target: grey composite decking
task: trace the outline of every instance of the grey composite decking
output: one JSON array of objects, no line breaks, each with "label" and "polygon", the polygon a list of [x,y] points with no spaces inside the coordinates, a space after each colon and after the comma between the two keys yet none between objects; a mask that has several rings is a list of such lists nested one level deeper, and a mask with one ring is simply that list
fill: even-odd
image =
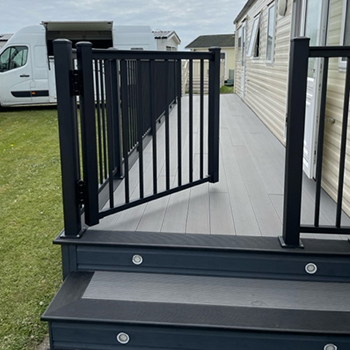
[{"label": "grey composite decking", "polygon": [[98,271],[94,273],[90,283],[82,296],[83,299],[118,300],[138,302],[145,302],[183,304],[213,305],[243,307],[253,307],[285,309],[304,310],[333,311],[350,311],[350,285],[346,283],[303,282],[297,281],[273,280],[240,278],[230,278],[218,277],[177,275]]},{"label": "grey composite decking", "polygon": [[[104,218],[95,228],[113,230],[214,234],[223,234],[247,236],[265,236],[276,237],[282,234],[284,167],[285,148],[248,107],[241,100],[236,94],[221,95],[220,112],[220,181],[215,184],[206,183]],[[313,223],[315,182],[304,177],[302,204],[302,223]],[[188,96],[184,96],[182,101],[183,135],[183,177],[188,179],[188,127],[186,123],[188,116]],[[175,162],[177,152],[176,141],[176,105],[170,116],[171,143],[171,176],[172,186],[176,186],[177,178],[177,170]],[[320,224],[335,225],[335,204],[327,194],[322,192]],[[158,131],[158,180],[160,188],[164,187],[165,180],[164,151],[164,124]],[[152,171],[151,160],[152,142],[144,150],[145,192],[150,194],[152,190]],[[138,161],[130,171],[131,198],[135,198],[138,192]],[[194,134],[195,145],[194,152],[194,160],[199,163],[198,134],[198,124],[195,117]],[[343,239],[348,237],[335,235],[317,235],[305,234],[301,237]],[[120,203],[123,199],[124,184],[122,183],[115,192],[115,201]],[[344,214],[342,225],[350,225],[350,219]],[[194,105],[197,109],[199,96],[194,96]],[[193,113],[198,115],[198,109]]]}]

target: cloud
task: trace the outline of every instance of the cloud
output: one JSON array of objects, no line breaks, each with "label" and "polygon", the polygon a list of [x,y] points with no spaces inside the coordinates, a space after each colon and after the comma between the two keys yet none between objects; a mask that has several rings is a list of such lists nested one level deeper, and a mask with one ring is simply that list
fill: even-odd
[{"label": "cloud", "polygon": [[12,0],[2,7],[0,17],[0,33],[13,33],[25,26],[37,24],[44,20],[71,21],[86,20],[113,20],[116,25],[149,25],[152,29],[175,30],[181,39],[183,47],[200,35],[207,34],[234,33],[233,20],[245,4],[246,0],[216,0],[216,2],[195,0],[176,0],[172,1],[156,0],[80,0],[73,1],[63,0],[48,1],[44,0],[37,0],[30,2],[26,0]]}]

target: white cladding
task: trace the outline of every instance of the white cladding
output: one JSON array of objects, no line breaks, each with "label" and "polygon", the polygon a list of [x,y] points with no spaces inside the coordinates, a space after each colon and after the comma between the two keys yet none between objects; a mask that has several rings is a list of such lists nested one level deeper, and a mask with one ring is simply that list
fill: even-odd
[{"label": "white cladding", "polygon": [[[245,102],[259,117],[283,144],[285,127],[288,74],[288,63],[291,28],[292,0],[288,2],[287,10],[284,16],[275,15],[275,25],[274,58],[273,62],[267,62],[266,58],[267,42],[268,18],[268,6],[272,2],[269,0],[256,0],[252,5],[236,24],[236,55],[235,87],[236,93],[243,97]],[[242,45],[247,53],[250,42],[254,20],[260,13],[259,53],[257,57],[245,55],[242,62]],[[240,37],[239,30],[244,26],[246,35],[244,42],[239,45],[238,41]],[[279,3],[275,1],[276,6]]]},{"label": "white cladding", "polygon": [[[272,63],[266,61],[266,57],[268,22],[268,7],[273,3],[269,0],[255,0],[241,15],[236,24],[236,45],[237,61],[235,75],[235,91],[258,116],[280,141],[284,144],[285,123],[287,103],[287,95],[289,52],[291,34],[294,28],[292,24],[292,17],[295,1],[288,1],[282,17],[279,10],[280,1],[274,0],[277,7],[275,27],[274,59]],[[342,126],[345,78],[346,74],[340,63],[339,59],[330,59],[328,76],[323,160],[322,181],[322,186],[333,200],[337,200],[340,146]],[[327,31],[327,46],[333,46],[342,45],[345,5],[350,1],[340,0],[331,0],[329,4]],[[260,12],[260,36],[259,57],[244,57],[242,48],[249,46],[254,19]],[[343,210],[350,215],[350,152],[348,148],[345,163],[345,172]],[[350,137],[348,131],[347,145],[349,149]],[[246,31],[246,36],[242,35],[244,27]]]}]

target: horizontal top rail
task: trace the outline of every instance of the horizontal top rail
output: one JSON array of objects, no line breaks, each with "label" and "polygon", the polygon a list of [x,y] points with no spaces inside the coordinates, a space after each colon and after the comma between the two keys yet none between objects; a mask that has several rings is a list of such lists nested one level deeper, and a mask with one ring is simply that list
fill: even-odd
[{"label": "horizontal top rail", "polygon": [[333,58],[346,57],[350,56],[350,46],[320,46],[318,47],[310,47],[309,50],[309,57],[324,57]]},{"label": "horizontal top rail", "polygon": [[110,50],[93,49],[92,51],[94,59],[126,59],[130,60],[135,59],[143,59],[147,60],[154,59],[159,59],[163,60],[172,59],[201,59],[214,60],[214,54],[210,52],[192,52],[170,51],[140,51],[109,49]]}]

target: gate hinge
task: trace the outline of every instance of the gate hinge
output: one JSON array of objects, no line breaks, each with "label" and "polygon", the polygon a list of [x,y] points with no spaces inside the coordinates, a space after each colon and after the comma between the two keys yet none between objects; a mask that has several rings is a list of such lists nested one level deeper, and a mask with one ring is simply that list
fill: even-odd
[{"label": "gate hinge", "polygon": [[81,71],[77,70],[71,70],[70,73],[71,88],[71,92],[73,96],[77,96],[81,95],[82,91],[82,76]]},{"label": "gate hinge", "polygon": [[85,202],[86,187],[86,183],[82,180],[79,180],[77,184],[77,195],[78,203],[79,205],[83,205]]}]

